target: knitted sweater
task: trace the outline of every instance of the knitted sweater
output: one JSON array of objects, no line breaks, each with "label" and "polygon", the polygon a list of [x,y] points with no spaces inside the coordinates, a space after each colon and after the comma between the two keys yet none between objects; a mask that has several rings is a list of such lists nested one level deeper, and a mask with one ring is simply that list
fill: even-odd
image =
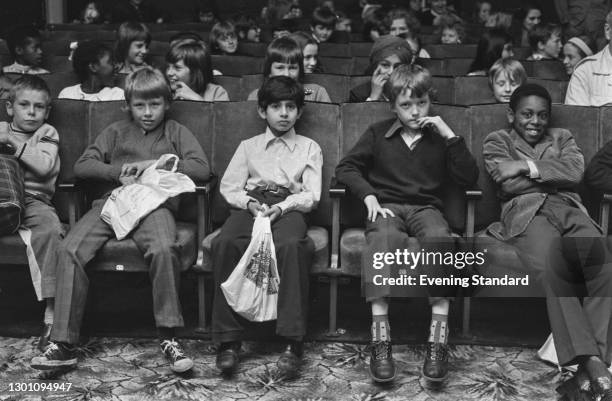
[{"label": "knitted sweater", "polygon": [[457,137],[446,140],[430,129],[424,129],[422,137],[412,151],[405,143],[400,134],[401,128],[393,130],[396,119],[391,119],[371,125],[336,168],[337,179],[348,186],[349,190],[361,200],[370,194],[374,194],[380,203],[396,203],[420,205],[432,205],[438,208],[443,207],[441,198],[445,183],[451,179],[464,188],[475,185],[478,177],[478,168],[462,137]]},{"label": "knitted sweater", "polygon": [[55,185],[60,169],[60,161],[58,153],[59,147],[59,136],[57,130],[50,125],[45,123],[37,130],[33,133],[22,132],[12,128],[10,124],[6,122],[0,122],[0,132],[8,132],[21,145],[16,150],[15,155],[24,167],[25,192],[30,195],[44,200],[50,202],[55,192]]}]

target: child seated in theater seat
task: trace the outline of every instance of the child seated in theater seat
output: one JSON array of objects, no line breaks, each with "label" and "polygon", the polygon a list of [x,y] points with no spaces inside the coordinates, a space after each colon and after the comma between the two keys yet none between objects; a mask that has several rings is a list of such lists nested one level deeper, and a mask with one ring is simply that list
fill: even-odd
[{"label": "child seated in theater seat", "polygon": [[466,34],[465,25],[461,22],[450,20],[445,19],[441,24],[439,29],[440,35],[440,40],[442,44],[459,44],[463,43]]},{"label": "child seated in theater seat", "polygon": [[120,62],[117,67],[118,74],[128,74],[132,72],[148,66],[146,59],[151,41],[151,36],[148,29],[144,24],[135,22],[126,22],[121,24],[118,30],[118,38],[116,44],[116,59]]},{"label": "child seated in theater seat", "polygon": [[[185,174],[195,181],[203,182],[211,178],[208,160],[198,141],[186,127],[165,117],[171,101],[171,90],[162,72],[146,67],[127,75],[125,95],[129,113],[128,118],[111,124],[102,131],[74,165],[74,173],[77,178],[95,183],[101,191],[108,190],[102,198],[94,201],[91,209],[77,222],[57,249],[58,265],[55,317],[49,345],[43,354],[32,359],[31,366],[36,369],[50,369],[76,366],[77,360],[72,347],[78,343],[83,315],[85,310],[89,280],[85,269],[87,264],[106,243],[115,236],[111,226],[100,218],[101,211],[112,190],[122,185],[130,185],[147,168],[153,165],[162,154],[172,153],[179,157],[177,171]],[[161,350],[174,372],[184,372],[192,368],[194,362],[186,356],[181,346],[175,339],[175,329],[184,325],[179,298],[180,274],[184,267],[181,261],[181,251],[175,219],[179,199],[175,196],[145,217],[129,236],[143,255],[148,265],[152,285],[154,318],[159,337]],[[160,170],[166,166],[157,166]]]},{"label": "child seated in theater seat", "polygon": [[[431,74],[419,65],[400,65],[391,74],[385,85],[386,97],[396,117],[370,126],[335,169],[338,181],[346,185],[351,194],[363,201],[367,209],[367,216],[365,232],[366,244],[362,254],[362,285],[367,301],[371,302],[372,322],[369,372],[376,382],[388,382],[394,380],[397,370],[392,356],[391,333],[388,316],[389,296],[413,297],[428,296],[431,304],[432,318],[423,372],[425,378],[435,381],[442,381],[448,373],[448,322],[449,300],[454,294],[453,287],[407,287],[399,294],[388,285],[378,285],[373,281],[375,273],[387,278],[403,265],[397,264],[385,265],[379,270],[373,270],[374,255],[391,253],[408,248],[409,235],[416,236],[422,249],[428,252],[454,252],[455,246],[449,226],[442,213],[442,195],[450,180],[463,187],[471,187],[476,184],[478,168],[463,138],[455,133],[440,116],[430,115],[432,84]],[[407,274],[427,274],[431,277],[446,277],[452,272],[443,266],[427,265],[409,269]]]},{"label": "child seated in theater seat", "polygon": [[318,7],[313,10],[311,21],[311,30],[313,38],[319,43],[325,42],[329,41],[335,27],[336,21],[336,15],[333,11],[326,7]]},{"label": "child seated in theater seat", "polygon": [[302,50],[303,57],[304,73],[309,74],[322,71],[318,56],[319,50],[319,45],[310,35],[305,32],[296,32],[289,35],[289,38],[293,39],[299,46]]},{"label": "child seated in theater seat", "polygon": [[386,35],[376,40],[371,49],[370,54],[370,65],[364,74],[372,77],[369,81],[355,87],[350,90],[349,102],[382,101],[387,100],[383,91],[384,84],[386,83],[394,69],[403,64],[411,64],[413,60],[413,53],[409,45],[404,39],[390,35]]},{"label": "child seated in theater seat", "polygon": [[307,226],[305,215],[316,208],[321,196],[323,154],[320,147],[314,140],[295,133],[294,125],[301,115],[304,105],[304,92],[302,86],[295,80],[285,76],[275,76],[267,80],[258,92],[258,115],[267,122],[266,132],[242,141],[231,160],[220,183],[220,193],[232,208],[230,216],[225,222],[219,234],[212,242],[212,263],[214,267],[215,293],[213,308],[212,335],[214,341],[220,343],[217,353],[216,365],[223,373],[231,373],[237,369],[244,328],[240,318],[230,307],[220,286],[231,274],[250,242],[253,225],[253,217],[260,213],[270,218],[280,280],[276,326],[276,334],[282,337],[289,344],[277,363],[280,373],[287,377],[294,376],[298,371],[303,353],[303,339],[306,333],[307,321],[309,272],[314,252],[314,245],[307,235]]},{"label": "child seated in theater seat", "polygon": [[497,102],[502,103],[508,103],[512,94],[516,88],[527,82],[527,75],[525,69],[519,61],[512,59],[498,59],[488,71],[488,80],[494,96]]},{"label": "child seated in theater seat", "polygon": [[19,234],[29,250],[34,252],[28,252],[28,260],[36,294],[39,300],[45,299],[47,304],[45,309],[43,330],[37,347],[43,352],[46,348],[54,318],[54,300],[56,289],[56,274],[57,264],[56,251],[59,247],[64,232],[51,201],[54,195],[56,181],[60,171],[59,146],[59,136],[55,128],[45,122],[51,107],[50,91],[45,81],[35,76],[24,75],[13,84],[6,107],[11,122],[0,122],[0,147],[10,150],[24,170],[25,210]]},{"label": "child seated in theater seat", "polygon": [[[577,388],[585,392],[584,398],[612,401],[612,376],[607,368],[610,364],[612,332],[608,329],[612,312],[612,258],[600,227],[590,218],[575,189],[581,182],[584,172],[584,158],[570,131],[562,128],[551,128],[551,97],[546,89],[536,84],[525,84],[516,89],[511,97],[507,117],[509,127],[490,133],[485,139],[483,145],[483,157],[486,170],[496,184],[501,202],[501,221],[490,226],[487,230],[489,234],[515,248],[516,253],[533,280],[540,283],[544,291],[559,366],[579,365],[574,379]],[[609,170],[597,175],[609,177]]]},{"label": "child seated in theater seat", "polygon": [[207,101],[207,102],[222,101],[229,101],[229,96],[224,88],[213,83],[213,73],[210,54],[203,42],[198,41],[191,39],[186,39],[176,42],[170,49],[166,56],[166,75],[170,83],[173,93],[173,99],[182,100]]},{"label": "child seated in theater seat", "polygon": [[[264,61],[263,71],[264,79],[282,75],[287,76],[301,83],[305,75],[302,50],[298,44],[292,39],[288,37],[283,37],[273,40],[268,47]],[[307,83],[303,85],[306,101],[330,103],[332,101],[324,87],[314,83]],[[258,88],[250,93],[247,100],[258,100]]]},{"label": "child seated in theater seat", "polygon": [[105,101],[124,100],[124,90],[115,86],[114,62],[112,50],[103,42],[91,40],[79,42],[77,48],[73,54],[73,69],[78,78],[80,83],[76,85],[67,87],[60,91],[58,98],[93,101]]},{"label": "child seated in theater seat", "polygon": [[41,37],[39,31],[30,26],[21,26],[15,28],[9,32],[7,39],[7,43],[10,52],[14,60],[13,64],[3,67],[3,73],[30,74],[47,74],[49,71],[41,67],[43,59],[43,51],[41,47]]},{"label": "child seated in theater seat", "polygon": [[219,22],[214,25],[210,33],[209,41],[209,45],[211,53],[217,55],[232,55],[237,53],[238,47],[238,38],[234,24],[228,21],[224,22]]},{"label": "child seated in theater seat", "polygon": [[495,62],[501,58],[510,58],[514,56],[512,37],[508,34],[506,30],[498,28],[493,28],[484,32],[478,42],[476,56],[470,67],[470,72],[466,75],[471,76],[486,76],[488,71]]},{"label": "child seated in theater seat", "polygon": [[549,59],[558,59],[562,47],[561,36],[561,26],[554,24],[539,24],[529,31],[528,37],[530,46],[532,50],[532,55],[527,58],[528,61],[535,61]]},{"label": "child seated in theater seat", "polygon": [[453,6],[448,4],[447,5],[447,0],[430,0],[429,3],[430,8],[425,9],[417,15],[422,25],[427,26],[439,26],[444,19],[450,19],[456,21],[463,21],[457,14]]}]

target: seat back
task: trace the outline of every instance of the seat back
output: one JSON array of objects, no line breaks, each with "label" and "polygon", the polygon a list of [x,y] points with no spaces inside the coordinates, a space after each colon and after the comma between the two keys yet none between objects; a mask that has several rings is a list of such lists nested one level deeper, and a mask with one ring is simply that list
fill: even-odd
[{"label": "seat back", "polygon": [[333,43],[325,42],[319,44],[318,55],[324,57],[336,57],[351,58],[351,48],[345,43]]},{"label": "seat back", "polygon": [[149,54],[154,55],[160,56],[164,56],[165,57],[169,50],[170,46],[168,42],[166,41],[152,40],[149,47]]},{"label": "seat back", "polygon": [[569,80],[555,80],[536,78],[529,78],[529,82],[541,85],[542,86],[547,89],[550,94],[553,103],[564,103]]},{"label": "seat back", "polygon": [[454,81],[452,77],[434,76],[432,78],[433,87],[435,90],[435,95],[433,100],[437,103],[449,104],[453,104],[455,88],[454,87]]},{"label": "seat back", "polygon": [[353,58],[329,57],[319,57],[319,61],[322,67],[323,72],[327,74],[344,75],[352,75],[353,67]]},{"label": "seat back", "polygon": [[238,101],[242,100],[242,77],[228,76],[224,75],[222,76],[216,76],[212,79],[214,83],[223,87],[227,91],[230,101]]},{"label": "seat back", "polygon": [[261,58],[265,57],[266,51],[268,45],[267,43],[239,41],[238,46],[237,53],[241,55]]},{"label": "seat back", "polygon": [[541,60],[537,61],[521,61],[529,77],[553,80],[569,80],[569,76],[567,74],[563,63],[559,60]]},{"label": "seat back", "polygon": [[251,92],[261,87],[264,79],[262,74],[255,74],[253,75],[248,75],[242,76],[242,92],[241,96],[239,100],[246,100]]},{"label": "seat back", "polygon": [[43,63],[42,67],[46,69],[52,73],[69,72],[73,70],[72,61],[67,58],[69,57],[64,55],[62,56],[57,56],[49,54],[45,54],[43,58]]},{"label": "seat back", "polygon": [[454,95],[453,104],[463,105],[478,104],[487,104],[496,102],[489,84],[488,77],[480,76],[462,76],[454,78]]},{"label": "seat back", "polygon": [[349,45],[351,56],[356,57],[369,57],[370,52],[372,47],[373,42],[350,42]]},{"label": "seat back", "polygon": [[39,76],[46,82],[49,87],[51,93],[51,97],[56,99],[60,92],[60,91],[66,87],[75,85],[79,83],[78,78],[74,72],[58,72],[60,73],[43,74]]},{"label": "seat back", "polygon": [[365,75],[370,65],[370,61],[369,57],[353,57],[350,73],[351,76],[358,76]]},{"label": "seat back", "polygon": [[348,76],[327,74],[306,74],[305,76],[304,83],[315,83],[325,88],[330,97],[331,101],[334,103],[342,103],[348,101],[349,87],[349,80]]},{"label": "seat back", "polygon": [[473,59],[476,55],[476,49],[477,45],[473,44],[431,44],[426,46],[425,45],[425,50],[429,53],[432,58],[468,58]]},{"label": "seat back", "polygon": [[232,56],[214,55],[211,56],[213,69],[217,69],[224,75],[238,76],[263,73],[263,59],[259,58],[244,56]]}]

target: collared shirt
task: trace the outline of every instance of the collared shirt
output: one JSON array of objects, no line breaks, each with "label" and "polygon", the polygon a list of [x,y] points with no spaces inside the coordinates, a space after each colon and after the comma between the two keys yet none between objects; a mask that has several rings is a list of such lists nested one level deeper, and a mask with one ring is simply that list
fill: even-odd
[{"label": "collared shirt", "polygon": [[35,67],[24,65],[14,62],[13,64],[3,67],[3,73],[29,74],[34,75],[45,74],[49,74],[50,71],[39,67]]},{"label": "collared shirt", "polygon": [[586,57],[577,64],[570,80],[566,94],[565,100],[565,104],[573,105],[592,106],[602,106],[612,102],[612,55],[608,44],[603,50],[592,56]]},{"label": "collared shirt", "polygon": [[[413,150],[423,137],[422,131],[417,134],[411,136],[405,131],[403,126],[400,120],[396,119],[389,129],[385,134],[385,138],[389,138],[401,129],[401,136],[404,142],[410,150]],[[447,142],[452,140],[454,138],[448,138]]]},{"label": "collared shirt", "polygon": [[267,127],[266,132],[241,142],[230,162],[221,181],[220,192],[231,206],[246,210],[248,201],[254,199],[247,195],[247,191],[261,185],[273,184],[288,188],[291,193],[285,200],[277,204],[283,213],[293,210],[305,213],[314,209],[320,200],[322,183],[322,165],[323,161],[321,149],[317,143],[312,139],[296,134],[293,128],[281,137],[276,137]]},{"label": "collared shirt", "polygon": [[108,101],[125,100],[123,88],[115,87],[105,87],[98,92],[94,93],[84,93],[81,87],[81,83],[77,85],[66,87],[59,93],[58,98],[92,101]]}]

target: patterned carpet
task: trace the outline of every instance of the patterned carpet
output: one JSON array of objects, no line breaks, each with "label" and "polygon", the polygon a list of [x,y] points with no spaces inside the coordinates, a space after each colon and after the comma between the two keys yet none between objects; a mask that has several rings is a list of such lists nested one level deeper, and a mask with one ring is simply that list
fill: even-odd
[{"label": "patterned carpet", "polygon": [[[24,339],[0,337],[0,400],[252,400],[328,400],[377,401],[390,400],[443,401],[478,400],[503,401],[528,400],[557,400],[555,389],[565,377],[555,368],[537,360],[534,349],[469,346],[453,346],[451,352],[451,372],[446,382],[439,387],[432,386],[419,377],[424,351],[421,347],[402,345],[393,347],[399,371],[397,380],[388,386],[374,385],[367,372],[367,353],[365,346],[341,343],[307,343],[302,375],[297,379],[285,380],[278,375],[275,362],[281,350],[280,344],[268,343],[245,343],[239,371],[231,378],[223,378],[215,368],[215,349],[209,341],[183,340],[186,351],[196,361],[192,374],[181,376],[173,375],[158,349],[156,341],[148,339],[98,338],[79,348],[79,368],[71,371],[41,373],[28,367],[30,359],[37,354],[34,338]],[[74,384],[69,394],[23,395],[8,392],[8,383],[41,379],[66,381]]]}]

